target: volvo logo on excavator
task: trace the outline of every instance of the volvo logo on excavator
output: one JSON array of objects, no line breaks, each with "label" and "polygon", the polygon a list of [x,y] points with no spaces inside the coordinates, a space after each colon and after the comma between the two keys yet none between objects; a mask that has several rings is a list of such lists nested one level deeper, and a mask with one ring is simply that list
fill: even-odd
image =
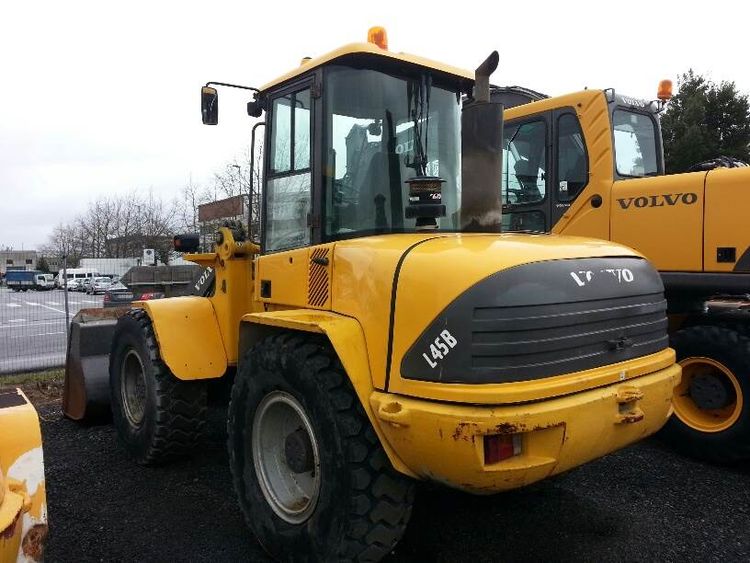
[{"label": "volvo logo on excavator", "polygon": [[697,202],[699,196],[695,193],[691,192],[687,193],[661,194],[655,195],[624,198],[618,198],[617,200],[622,209],[628,209],[633,206],[637,208],[672,206],[679,204],[691,205]]}]

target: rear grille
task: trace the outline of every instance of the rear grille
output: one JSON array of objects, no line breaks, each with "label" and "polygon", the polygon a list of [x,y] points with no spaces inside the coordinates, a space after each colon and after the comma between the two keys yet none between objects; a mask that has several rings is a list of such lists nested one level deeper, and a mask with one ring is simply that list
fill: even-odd
[{"label": "rear grille", "polygon": [[480,371],[491,370],[504,381],[513,381],[587,369],[657,352],[668,346],[666,310],[666,302],[662,294],[654,294],[583,302],[513,307],[475,307],[471,327],[471,367]]},{"label": "rear grille", "polygon": [[460,294],[437,315],[401,358],[401,376],[407,379],[448,383],[504,383],[552,377],[609,365],[659,352],[668,347],[666,307],[661,280],[657,272],[644,260],[632,257],[606,257],[548,261],[526,264],[495,273],[475,283]]}]

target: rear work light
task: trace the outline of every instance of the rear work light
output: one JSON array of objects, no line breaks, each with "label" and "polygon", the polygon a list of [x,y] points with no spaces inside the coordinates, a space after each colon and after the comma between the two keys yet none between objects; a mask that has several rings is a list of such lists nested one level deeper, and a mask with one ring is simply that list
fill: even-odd
[{"label": "rear work light", "polygon": [[494,464],[522,453],[522,439],[521,434],[496,434],[494,435],[486,435],[483,440],[484,444],[484,459],[485,465],[489,465]]}]

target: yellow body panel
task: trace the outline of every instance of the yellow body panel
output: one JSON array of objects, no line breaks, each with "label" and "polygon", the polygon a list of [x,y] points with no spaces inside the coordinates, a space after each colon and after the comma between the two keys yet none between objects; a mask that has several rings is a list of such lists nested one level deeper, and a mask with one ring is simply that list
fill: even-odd
[{"label": "yellow body panel", "polygon": [[[308,294],[307,289],[307,277],[309,265],[309,248],[302,248],[257,257],[257,274],[255,282],[255,294],[261,302],[278,304],[293,307],[307,307]],[[261,281],[271,282],[271,298],[262,297],[260,289]]]},{"label": "yellow body panel", "polygon": [[324,55],[307,60],[303,64],[261,87],[261,93],[292,80],[313,69],[333,62],[337,59],[349,55],[367,55],[380,57],[412,65],[417,65],[473,82],[474,78],[473,72],[455,67],[414,55],[393,52],[382,49],[371,43],[353,43],[341,47]]},{"label": "yellow body panel", "polygon": [[187,254],[185,258],[203,266],[214,268],[216,275],[214,295],[207,297],[178,297],[134,303],[147,311],[152,321],[162,358],[177,378],[185,380],[215,378],[223,376],[228,366],[236,365],[239,351],[238,344],[241,317],[248,312],[262,310],[263,305],[253,299],[253,259],[259,248],[251,242],[235,242],[229,229],[221,228],[224,238],[215,253]]},{"label": "yellow body panel", "polygon": [[[459,489],[478,494],[489,494],[520,487],[567,470],[635,442],[657,431],[672,413],[671,400],[672,389],[680,381],[680,367],[673,365],[657,372],[634,379],[624,384],[616,384],[555,399],[512,406],[464,406],[413,399],[392,394],[375,392],[370,396],[370,402],[390,445],[413,473],[424,479],[434,480]],[[484,464],[483,440],[485,435],[518,433],[522,436],[521,454],[491,465]]]},{"label": "yellow body panel", "polygon": [[[705,208],[704,261],[704,270],[716,272],[750,271],[750,263],[740,261],[742,256],[750,249],[750,229],[748,223],[747,211],[750,206],[750,168],[738,168],[734,169],[718,169],[708,172],[706,180]],[[721,247],[735,247],[737,262],[717,262],[717,249]]]},{"label": "yellow body panel", "polygon": [[228,351],[225,347],[216,313],[210,300],[202,297],[176,297],[172,298],[147,301],[136,304],[147,311],[152,320],[162,359],[178,379],[199,379],[220,377],[225,373],[227,366]]},{"label": "yellow body panel", "polygon": [[412,245],[437,235],[405,234],[371,237],[340,242],[335,245],[332,290],[332,307],[336,312],[358,319],[363,329],[370,356],[370,364],[373,386],[380,389],[384,388],[389,324],[389,313],[394,271],[404,251]]},{"label": "yellow body panel", "polygon": [[703,216],[705,171],[686,174],[623,180],[614,183],[611,213],[611,240],[633,247],[644,254],[660,271],[701,271],[703,267]]},{"label": "yellow body panel", "polygon": [[0,406],[0,479],[0,562],[41,560],[47,535],[47,509],[41,433],[37,413],[19,389],[9,406]]}]

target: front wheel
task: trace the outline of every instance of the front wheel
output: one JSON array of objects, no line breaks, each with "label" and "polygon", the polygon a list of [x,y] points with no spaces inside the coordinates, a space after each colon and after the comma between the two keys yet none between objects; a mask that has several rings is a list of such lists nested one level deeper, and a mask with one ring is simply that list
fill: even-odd
[{"label": "front wheel", "polygon": [[674,413],[662,432],[665,439],[684,453],[703,459],[720,463],[737,461],[750,458],[750,339],[733,330],[721,327],[700,325],[681,329],[672,335],[671,344],[676,351],[678,361],[682,368],[682,381],[675,389],[673,399]]},{"label": "front wheel", "polygon": [[114,424],[120,439],[136,462],[146,465],[158,464],[191,452],[201,440],[206,424],[207,402],[206,385],[200,381],[179,381],[161,360],[151,321],[147,313],[141,309],[133,309],[119,319],[115,330],[110,358],[110,381],[111,403]]},{"label": "front wheel", "polygon": [[413,482],[393,469],[336,355],[327,342],[319,338],[287,333],[271,337],[261,342],[246,355],[234,383],[228,421],[228,446],[232,473],[239,502],[248,523],[265,550],[280,561],[329,561],[334,560],[377,561],[389,553],[403,533],[410,515],[414,492]]}]

